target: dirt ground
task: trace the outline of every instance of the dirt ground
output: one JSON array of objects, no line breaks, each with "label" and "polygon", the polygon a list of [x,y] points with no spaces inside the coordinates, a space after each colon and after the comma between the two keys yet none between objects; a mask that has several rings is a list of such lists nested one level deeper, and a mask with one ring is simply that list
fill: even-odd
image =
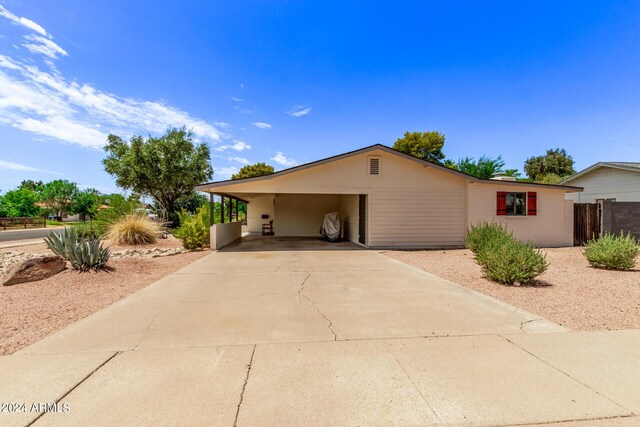
[{"label": "dirt ground", "polygon": [[525,310],[542,316],[554,322],[574,330],[604,330],[640,328],[640,268],[626,272],[602,270],[591,268],[578,247],[543,249],[550,265],[546,273],[540,277],[537,285],[525,286],[509,286],[497,284],[484,279],[480,267],[473,261],[473,254],[467,250],[397,251],[386,251],[386,255]]},{"label": "dirt ground", "polygon": [[[202,257],[210,252],[206,250],[170,256],[144,259],[136,258],[112,259],[108,262],[111,269],[107,271],[80,273],[70,268],[45,280],[9,286],[0,286],[0,355],[10,354],[35,342],[115,302]],[[15,251],[33,253],[51,253],[44,244],[5,248],[0,251]],[[153,245],[139,246],[135,248],[172,247],[180,247],[180,242],[172,237]],[[128,249],[121,247],[112,247],[112,250]]]}]

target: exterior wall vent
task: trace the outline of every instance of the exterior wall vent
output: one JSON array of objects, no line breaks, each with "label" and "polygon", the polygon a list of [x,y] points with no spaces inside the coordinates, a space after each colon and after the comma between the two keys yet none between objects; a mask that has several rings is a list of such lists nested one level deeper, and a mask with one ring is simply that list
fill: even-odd
[{"label": "exterior wall vent", "polygon": [[369,175],[380,175],[380,157],[369,157]]}]

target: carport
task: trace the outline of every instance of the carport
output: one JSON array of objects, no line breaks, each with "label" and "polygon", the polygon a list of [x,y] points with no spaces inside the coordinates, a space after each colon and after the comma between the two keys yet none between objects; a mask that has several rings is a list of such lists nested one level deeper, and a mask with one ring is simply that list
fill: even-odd
[{"label": "carport", "polygon": [[[217,250],[235,241],[247,233],[254,239],[258,237],[268,239],[272,237],[283,238],[319,238],[321,225],[325,214],[335,212],[340,214],[342,239],[361,245],[366,245],[366,194],[312,193],[290,193],[286,192],[268,193],[244,192],[239,190],[250,182],[228,183],[228,186],[236,187],[233,192],[228,188],[203,185],[197,189],[210,193],[210,202],[211,250]],[[214,222],[214,203],[219,200],[222,207],[219,223]],[[273,236],[262,236],[263,225],[271,223],[273,227]],[[246,205],[246,223],[244,224],[239,214],[241,203]]]}]

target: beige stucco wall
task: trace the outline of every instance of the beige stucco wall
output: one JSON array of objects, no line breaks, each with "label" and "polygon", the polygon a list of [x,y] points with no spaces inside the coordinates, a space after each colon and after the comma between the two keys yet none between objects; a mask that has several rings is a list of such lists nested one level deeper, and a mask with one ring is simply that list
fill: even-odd
[{"label": "beige stucco wall", "polygon": [[210,229],[210,250],[218,250],[241,237],[242,222],[232,222],[228,223],[214,224]]},{"label": "beige stucco wall", "polygon": [[[490,183],[475,183],[468,186],[468,226],[470,227],[484,221],[503,224],[518,238],[522,240],[529,240],[538,246],[549,247],[573,246],[573,201],[565,201],[563,192],[555,190],[537,187],[495,185]],[[498,191],[515,192],[535,191],[537,195],[537,216],[496,216],[496,199]]]},{"label": "beige stucco wall", "polygon": [[[275,214],[274,199],[274,195],[270,194],[262,195],[251,199],[247,207],[247,231],[253,233],[261,233],[263,223],[267,223],[274,218]],[[262,219],[263,214],[269,215],[269,219]]]},{"label": "beige stucco wall", "polygon": [[640,201],[640,171],[637,172],[606,167],[601,167],[590,172],[571,181],[568,185],[583,187],[585,191],[574,193],[567,193],[566,200],[572,200],[576,203],[593,203],[598,199],[603,199],[614,198],[618,201]]}]

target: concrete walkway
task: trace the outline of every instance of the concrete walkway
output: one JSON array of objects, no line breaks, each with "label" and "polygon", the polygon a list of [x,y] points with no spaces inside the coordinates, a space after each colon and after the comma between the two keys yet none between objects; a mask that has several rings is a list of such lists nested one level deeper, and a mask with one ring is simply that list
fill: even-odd
[{"label": "concrete walkway", "polygon": [[[638,425],[640,408],[640,331],[574,333],[545,320],[373,252],[352,246],[302,245],[298,241],[275,241],[267,248],[252,240],[206,257],[115,304],[14,355],[0,358],[0,402],[27,403],[25,412],[0,413],[0,425],[249,425],[427,425],[442,424],[505,425],[567,421],[568,425]],[[33,402],[58,403],[57,412],[31,412]]]}]

